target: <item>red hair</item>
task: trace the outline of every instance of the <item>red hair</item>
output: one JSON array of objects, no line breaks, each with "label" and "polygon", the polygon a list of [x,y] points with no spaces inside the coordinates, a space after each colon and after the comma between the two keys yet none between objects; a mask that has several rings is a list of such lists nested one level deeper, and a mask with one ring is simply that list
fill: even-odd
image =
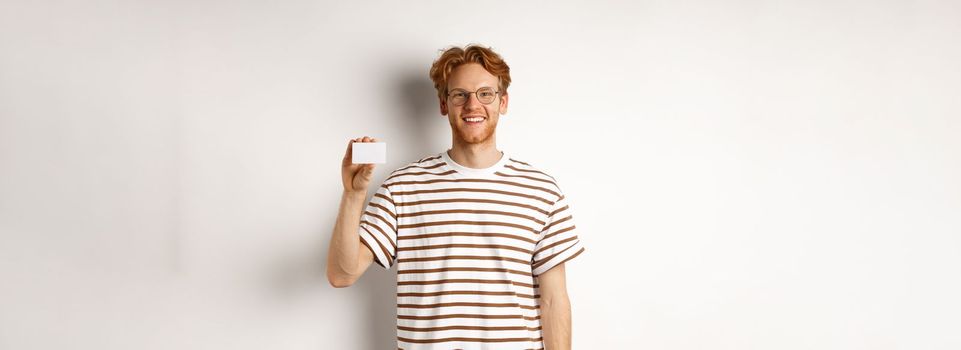
[{"label": "red hair", "polygon": [[488,47],[472,44],[463,48],[454,46],[444,50],[439,58],[433,62],[429,72],[430,77],[433,82],[439,98],[443,100],[447,97],[448,80],[453,70],[461,65],[469,63],[478,63],[487,71],[498,78],[498,89],[503,95],[507,95],[507,89],[511,81],[509,67],[501,56]]}]

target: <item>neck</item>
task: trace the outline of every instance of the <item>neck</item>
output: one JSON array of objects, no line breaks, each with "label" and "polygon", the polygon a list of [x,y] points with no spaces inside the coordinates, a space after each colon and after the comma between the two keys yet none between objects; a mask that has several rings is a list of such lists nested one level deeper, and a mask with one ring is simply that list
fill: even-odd
[{"label": "neck", "polygon": [[496,149],[496,144],[493,142],[477,144],[471,144],[455,141],[453,147],[447,152],[452,160],[459,164],[469,168],[487,168],[497,163],[502,158],[502,153]]}]

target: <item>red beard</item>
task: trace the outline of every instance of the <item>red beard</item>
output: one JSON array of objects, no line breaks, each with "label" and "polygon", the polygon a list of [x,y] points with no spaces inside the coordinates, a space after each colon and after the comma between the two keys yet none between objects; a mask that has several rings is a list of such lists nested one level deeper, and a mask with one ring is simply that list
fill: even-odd
[{"label": "red beard", "polygon": [[455,121],[455,125],[452,125],[460,139],[469,144],[478,144],[488,142],[493,137],[496,126],[496,122],[491,122],[492,118],[488,118],[479,126],[468,126],[462,119],[458,122]]}]

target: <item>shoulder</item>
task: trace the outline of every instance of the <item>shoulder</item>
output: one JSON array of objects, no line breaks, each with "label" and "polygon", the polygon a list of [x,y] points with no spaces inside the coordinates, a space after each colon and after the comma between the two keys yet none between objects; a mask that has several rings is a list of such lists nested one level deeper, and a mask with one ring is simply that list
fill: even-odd
[{"label": "shoulder", "polygon": [[550,185],[548,187],[559,193],[561,192],[558,182],[552,172],[532,162],[521,156],[510,155],[504,167],[504,175],[522,177],[526,179],[536,181],[542,184]]},{"label": "shoulder", "polygon": [[387,187],[389,189],[391,185],[395,184],[400,181],[405,181],[405,176],[408,180],[411,176],[424,174],[437,171],[436,169],[444,165],[441,155],[437,154],[426,156],[421,158],[407,163],[392,171],[384,181],[383,187]]}]

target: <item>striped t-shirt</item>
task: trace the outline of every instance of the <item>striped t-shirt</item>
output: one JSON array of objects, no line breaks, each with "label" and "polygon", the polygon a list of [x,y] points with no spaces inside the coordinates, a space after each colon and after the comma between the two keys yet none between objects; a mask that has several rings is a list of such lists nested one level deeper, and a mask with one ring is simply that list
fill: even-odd
[{"label": "striped t-shirt", "polygon": [[397,263],[397,342],[399,350],[450,349],[543,349],[539,292],[536,276],[579,255],[585,250],[577,236],[571,210],[555,179],[527,163],[509,158],[505,151],[496,165],[483,169],[468,168],[454,162],[446,151],[409,164],[392,172],[368,203],[362,216],[359,231],[362,243],[372,251],[376,263],[388,269]]}]

